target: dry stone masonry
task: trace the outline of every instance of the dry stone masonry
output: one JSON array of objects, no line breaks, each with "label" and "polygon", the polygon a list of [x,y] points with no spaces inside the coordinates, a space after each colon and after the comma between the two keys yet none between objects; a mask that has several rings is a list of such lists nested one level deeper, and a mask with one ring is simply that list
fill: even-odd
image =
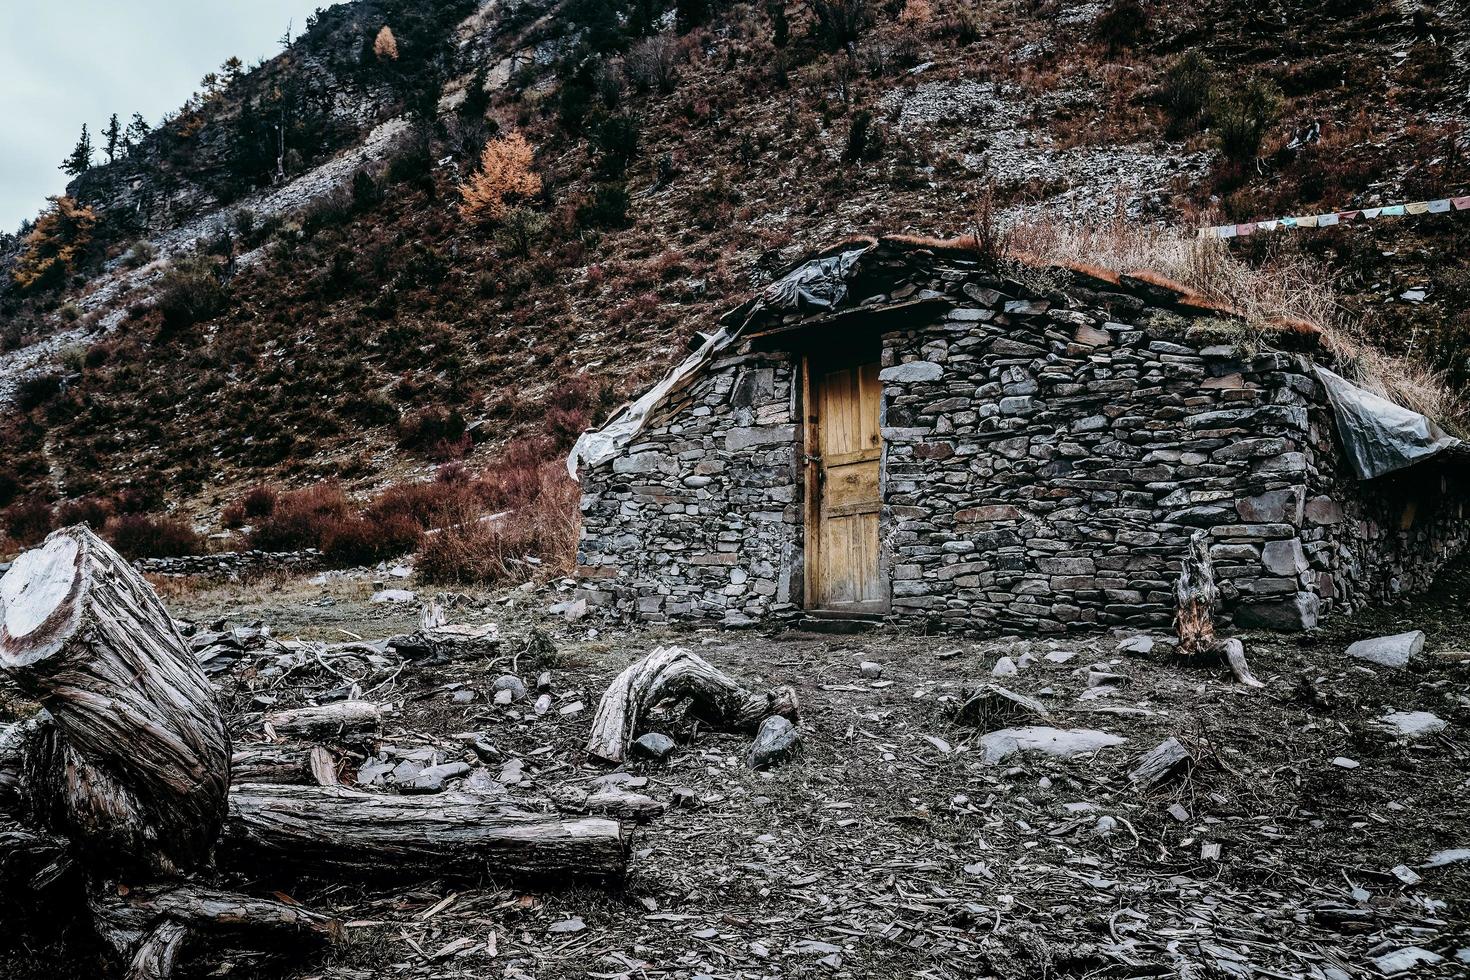
[{"label": "dry stone masonry", "polygon": [[1161,282],[1068,270],[1032,270],[1019,281],[986,273],[971,252],[886,238],[846,265],[834,311],[799,298],[794,304],[750,303],[730,315],[744,318],[737,339],[657,412],[618,456],[582,470],[584,527],[578,567],[586,600],[609,616],[650,620],[702,618],[742,623],[799,606],[803,568],[803,445],[800,345],[871,344],[882,383],[881,543],[893,618],[982,631],[1061,631],[1114,626],[1162,627],[1173,615],[1172,583],[1191,533],[1206,529],[1228,612],[1240,626],[1311,629],[1320,617],[1425,587],[1470,536],[1457,464],[1437,459],[1367,483],[1356,478],[1339,448],[1333,411],[1314,373],[1315,332],[1300,326],[1261,338],[1246,337],[1240,322]]}]

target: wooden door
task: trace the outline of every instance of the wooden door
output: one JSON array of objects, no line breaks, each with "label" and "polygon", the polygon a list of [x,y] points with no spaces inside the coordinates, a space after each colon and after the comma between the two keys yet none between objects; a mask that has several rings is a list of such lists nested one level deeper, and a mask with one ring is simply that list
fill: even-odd
[{"label": "wooden door", "polygon": [[807,363],[807,438],[808,488],[806,559],[806,604],[809,609],[880,613],[887,610],[887,590],[882,577],[879,539],[881,442],[879,365],[876,361],[861,363],[833,363],[810,358]]}]

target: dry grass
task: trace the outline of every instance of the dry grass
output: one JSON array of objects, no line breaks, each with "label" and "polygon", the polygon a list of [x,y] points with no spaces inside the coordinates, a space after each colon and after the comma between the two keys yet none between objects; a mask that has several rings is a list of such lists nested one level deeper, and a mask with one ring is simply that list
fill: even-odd
[{"label": "dry grass", "polygon": [[1248,343],[1263,343],[1283,331],[1316,333],[1336,370],[1365,388],[1450,426],[1464,427],[1464,404],[1442,373],[1413,357],[1388,354],[1369,340],[1362,322],[1343,308],[1325,267],[1290,249],[1277,249],[1259,264],[1248,264],[1225,240],[1200,238],[1187,230],[1137,225],[1121,219],[1102,226],[1083,227],[1024,221],[1007,229],[1012,255],[1032,266],[1062,266],[1094,273],[1130,275],[1182,289],[1185,303],[1235,314],[1240,318]]}]

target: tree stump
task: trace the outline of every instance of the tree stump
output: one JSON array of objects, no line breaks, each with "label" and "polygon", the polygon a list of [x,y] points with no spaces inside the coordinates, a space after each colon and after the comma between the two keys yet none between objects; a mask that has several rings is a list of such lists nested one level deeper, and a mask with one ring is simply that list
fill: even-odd
[{"label": "tree stump", "polygon": [[750,692],[688,649],[673,646],[657,649],[622,671],[603,695],[593,721],[587,748],[588,754],[615,764],[622,761],[629,745],[652,708],[661,702],[689,699],[691,717],[724,731],[754,731],[762,720],[774,714],[796,721],[800,711],[795,689],[783,686],[761,693]]},{"label": "tree stump", "polygon": [[0,666],[49,713],[49,721],[31,742],[20,790],[34,823],[67,838],[89,863],[174,875],[206,865],[225,818],[231,743],[210,685],[153,590],[126,561],[83,525],[53,532],[41,547],[22,554],[0,583]]},{"label": "tree stump", "polygon": [[1215,617],[1221,598],[1208,548],[1208,538],[1204,531],[1196,531],[1191,537],[1176,586],[1176,611],[1175,624],[1179,639],[1176,652],[1186,657],[1212,656],[1224,661],[1238,681],[1250,687],[1265,687],[1250,673],[1242,641],[1232,638],[1218,638],[1215,631]]}]

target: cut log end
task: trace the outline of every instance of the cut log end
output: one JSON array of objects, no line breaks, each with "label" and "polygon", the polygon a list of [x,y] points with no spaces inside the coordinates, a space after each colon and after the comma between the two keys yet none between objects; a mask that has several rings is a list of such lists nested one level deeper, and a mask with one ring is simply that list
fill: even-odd
[{"label": "cut log end", "polygon": [[0,581],[0,611],[4,612],[0,626],[0,665],[8,667],[27,666],[55,652],[78,618],[75,600],[81,589],[83,574],[84,545],[92,533],[84,528],[68,528],[51,534],[43,546],[23,553]]}]

